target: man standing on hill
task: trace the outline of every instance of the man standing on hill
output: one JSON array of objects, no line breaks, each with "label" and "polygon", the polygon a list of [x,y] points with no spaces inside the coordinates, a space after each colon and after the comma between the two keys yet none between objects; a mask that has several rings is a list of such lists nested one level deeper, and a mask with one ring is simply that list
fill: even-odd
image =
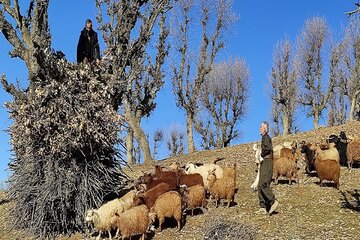
[{"label": "man standing on hill", "polygon": [[92,25],[92,21],[89,19],[87,19],[85,25],[84,29],[81,32],[78,43],[77,48],[77,62],[80,63],[84,61],[85,61],[92,63],[95,59],[97,63],[100,61],[100,50],[97,33],[93,30]]},{"label": "man standing on hill", "polygon": [[270,185],[272,179],[273,169],[273,155],[272,140],[268,134],[269,126],[268,122],[262,121],[260,128],[260,133],[262,137],[261,145],[260,166],[259,183],[258,192],[260,208],[256,213],[265,214],[268,212],[271,215],[275,210],[278,206],[278,201],[276,200]]}]

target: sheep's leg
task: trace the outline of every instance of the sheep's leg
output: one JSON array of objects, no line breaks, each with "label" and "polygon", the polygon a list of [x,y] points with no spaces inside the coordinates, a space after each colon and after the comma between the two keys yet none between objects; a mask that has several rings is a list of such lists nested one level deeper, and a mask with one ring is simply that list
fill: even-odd
[{"label": "sheep's leg", "polygon": [[141,239],[141,240],[145,240],[145,233],[143,233]]},{"label": "sheep's leg", "polygon": [[101,236],[102,232],[100,229],[98,237],[97,236],[96,240],[99,240]]},{"label": "sheep's leg", "polygon": [[181,229],[181,219],[179,220],[177,220],[178,231],[182,230]]},{"label": "sheep's leg", "polygon": [[287,184],[292,185],[292,175],[289,175],[288,177],[289,183]]},{"label": "sheep's leg", "polygon": [[109,230],[108,229],[109,239],[112,240],[111,231]]},{"label": "sheep's leg", "polygon": [[159,229],[161,233],[162,230],[162,225],[164,221],[164,217],[160,217],[162,218],[159,218]]},{"label": "sheep's leg", "polygon": [[193,216],[194,207],[193,209],[192,207],[191,212],[191,216]]},{"label": "sheep's leg", "polygon": [[119,233],[119,229],[118,227],[116,233],[115,238],[117,238]]},{"label": "sheep's leg", "polygon": [[276,175],[274,181],[276,186],[278,183],[278,175]]}]

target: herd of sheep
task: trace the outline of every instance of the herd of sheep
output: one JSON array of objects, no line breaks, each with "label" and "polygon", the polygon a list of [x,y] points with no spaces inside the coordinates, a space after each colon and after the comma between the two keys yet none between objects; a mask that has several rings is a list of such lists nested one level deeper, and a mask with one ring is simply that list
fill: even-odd
[{"label": "herd of sheep", "polygon": [[[294,180],[299,183],[299,171],[304,162],[305,164],[305,172],[307,175],[311,175],[315,174],[320,180],[320,186],[323,185],[324,180],[334,182],[336,188],[338,189],[340,184],[340,166],[347,166],[350,170],[352,167],[354,162],[360,162],[360,139],[356,138],[347,138],[344,132],[340,132],[339,136],[332,134],[325,142],[319,143],[313,143],[304,141],[298,142],[285,142],[281,145],[273,146],[273,153],[274,160],[273,171],[273,177],[276,184],[278,177],[283,176],[289,180],[289,185]],[[260,169],[259,158],[261,149],[254,143],[253,148],[255,156],[256,163]],[[257,190],[259,170],[257,176],[251,187],[253,190]]]},{"label": "herd of sheep", "polygon": [[215,163],[201,164],[196,164],[191,162],[180,168],[176,163],[167,167],[155,166],[153,170],[145,173],[134,181],[134,189],[130,191],[122,197],[110,201],[102,205],[100,208],[87,210],[85,214],[85,221],[95,229],[98,233],[97,239],[99,239],[103,233],[107,233],[110,239],[112,239],[111,231],[117,229],[115,237],[117,237],[120,231],[122,239],[141,234],[141,239],[144,239],[149,229],[154,229],[154,223],[158,218],[158,227],[160,232],[166,219],[171,218],[176,219],[178,230],[180,230],[184,222],[185,213],[189,211],[193,215],[194,209],[199,208],[203,211],[207,211],[208,204],[213,202],[216,207],[221,203],[227,201],[228,208],[234,200],[236,185],[236,163],[229,166],[221,166]]},{"label": "herd of sheep", "polygon": [[[199,208],[205,213],[210,203],[218,207],[219,203],[227,202],[227,208],[233,203],[236,187],[236,164],[221,166],[215,162],[200,164],[190,162],[181,167],[175,163],[167,167],[155,166],[150,172],[145,172],[134,181],[134,188],[122,197],[109,201],[97,209],[91,209],[85,212],[85,220],[98,233],[97,240],[104,232],[112,239],[112,230],[116,231],[116,237],[121,234],[122,239],[141,234],[141,239],[145,239],[148,230],[155,230],[155,221],[158,220],[158,231],[162,230],[165,220],[171,218],[176,220],[179,231],[184,223],[184,218],[188,212],[192,215],[195,208]],[[340,170],[340,165],[347,165],[350,169],[355,161],[360,161],[360,139],[349,140],[342,132],[339,136],[331,135],[325,143],[289,142],[273,147],[274,164],[273,169],[273,177],[276,183],[280,176],[286,177],[291,185],[292,179],[299,183],[299,173],[302,163],[305,163],[304,169],[306,174],[316,174],[320,180],[320,186],[324,180],[335,182],[335,188],[339,188]],[[256,162],[260,170],[261,165],[258,160],[261,152],[261,148],[254,144],[253,148]],[[252,190],[257,190],[258,175],[251,186]]]}]

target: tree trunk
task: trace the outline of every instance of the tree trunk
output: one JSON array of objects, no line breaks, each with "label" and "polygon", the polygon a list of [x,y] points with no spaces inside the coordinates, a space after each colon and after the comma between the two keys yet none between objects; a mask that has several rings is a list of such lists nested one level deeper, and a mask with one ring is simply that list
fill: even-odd
[{"label": "tree trunk", "polygon": [[126,147],[127,163],[130,165],[134,165],[135,163],[133,155],[134,146],[133,137],[134,139],[134,134],[131,128],[129,126],[128,132],[126,138]]},{"label": "tree trunk", "polygon": [[196,151],[194,143],[193,132],[193,123],[194,117],[192,113],[188,112],[187,111],[187,116],[186,123],[187,131],[188,149],[189,153],[192,153]]},{"label": "tree trunk", "polygon": [[147,165],[151,164],[153,160],[151,154],[148,140],[146,135],[140,125],[140,118],[131,118],[128,122],[132,129],[134,133],[134,137],[136,138],[140,145],[142,150],[144,160],[144,164]]},{"label": "tree trunk", "polygon": [[138,142],[142,150],[144,160],[144,164],[147,165],[151,164],[153,160],[150,151],[150,149],[147,137],[140,125],[141,117],[139,116],[140,114],[135,113],[135,116],[134,116],[127,100],[124,100],[125,114],[125,118],[130,128],[132,129],[134,136]]},{"label": "tree trunk", "polygon": [[313,115],[314,119],[313,120],[313,125],[315,130],[319,128],[319,124],[318,126],[319,122],[319,112],[317,111],[315,111]]},{"label": "tree trunk", "polygon": [[283,114],[283,135],[287,135],[290,134],[290,128],[289,117],[287,113],[285,111]]},{"label": "tree trunk", "polygon": [[352,121],[354,120],[354,114],[356,105],[356,101],[358,96],[360,93],[360,91],[357,91],[351,99],[351,104],[349,116],[349,120]]}]

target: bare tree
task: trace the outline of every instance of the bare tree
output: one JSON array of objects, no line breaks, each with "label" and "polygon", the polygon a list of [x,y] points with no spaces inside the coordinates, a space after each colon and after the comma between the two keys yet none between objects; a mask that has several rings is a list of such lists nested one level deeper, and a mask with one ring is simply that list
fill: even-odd
[{"label": "bare tree", "polygon": [[[169,32],[165,24],[166,18],[166,13],[170,8],[170,0],[136,1],[118,1],[114,0],[108,1],[97,0],[97,6],[99,10],[98,20],[101,26],[105,42],[108,48],[109,67],[113,69],[112,77],[116,79],[126,79],[127,83],[127,89],[118,89],[119,92],[123,91],[122,98],[117,98],[115,104],[122,100],[124,103],[125,118],[134,136],[140,144],[143,154],[144,160],[144,164],[150,164],[152,160],[148,139],[141,126],[141,122],[142,118],[149,116],[156,106],[154,102],[158,92],[164,84],[162,66],[168,53],[168,48],[166,44],[166,39]],[[156,45],[156,56],[151,56],[150,52],[152,36],[154,35],[154,28],[157,22],[159,26],[158,37]],[[103,20],[104,10],[109,14],[108,22]],[[127,157],[131,159],[130,154],[130,150]],[[139,27],[135,27],[138,23]]]},{"label": "bare tree", "polygon": [[158,152],[158,149],[162,142],[163,142],[164,138],[164,134],[163,130],[156,130],[154,134],[154,143],[153,158],[155,159]]},{"label": "bare tree", "polygon": [[292,46],[289,40],[286,39],[277,43],[274,50],[273,57],[273,64],[271,78],[270,80],[272,89],[271,97],[272,105],[272,117],[278,129],[278,133],[280,133],[280,126],[281,124],[283,129],[282,131],[283,135],[290,134],[293,128],[295,108],[296,108],[296,100],[297,88],[296,75],[295,70],[292,65]]},{"label": "bare tree", "polygon": [[[122,104],[125,94],[130,91],[134,80],[143,79],[145,73],[152,78],[157,78],[161,75],[162,55],[157,54],[155,62],[143,69],[143,60],[147,60],[146,47],[151,38],[155,21],[169,9],[169,1],[163,0],[105,1],[96,1],[99,8],[107,11],[98,15],[98,21],[102,24],[103,36],[108,49],[107,58],[98,65],[68,63],[63,53],[51,51],[51,38],[48,19],[49,0],[30,0],[24,15],[18,0],[0,0],[0,31],[13,48],[9,56],[19,58],[25,62],[29,75],[29,87],[23,91],[7,81],[6,76],[1,76],[1,82],[5,90],[13,96],[14,101],[6,104],[13,122],[10,128],[11,140],[14,156],[9,165],[12,174],[9,185],[9,193],[15,201],[11,214],[15,220],[14,227],[31,229],[42,238],[53,236],[58,233],[70,233],[84,228],[83,215],[86,209],[97,207],[106,201],[119,195],[126,185],[127,178],[120,168],[121,154],[118,148],[118,134],[122,120],[117,112]],[[107,24],[102,21],[103,17],[110,20]]]},{"label": "bare tree", "polygon": [[333,126],[346,123],[346,114],[348,106],[345,96],[346,93],[344,92],[343,83],[346,77],[344,69],[346,68],[343,60],[344,56],[344,44],[340,42],[340,44],[333,46],[331,50],[330,63],[330,82],[335,82],[332,92],[328,105],[328,125]]},{"label": "bare tree", "polygon": [[[210,128],[202,129],[199,133],[206,131],[214,132],[215,137],[209,136],[214,139],[215,147],[219,148],[229,146],[231,141],[239,136],[239,131],[235,128],[240,120],[244,117],[246,110],[246,105],[248,97],[248,92],[250,84],[250,71],[244,59],[237,59],[231,61],[215,64],[202,85],[199,99],[201,103],[212,118],[212,122],[215,129]],[[202,122],[202,117],[200,117],[196,120]],[[195,124],[199,126],[204,124]]]},{"label": "bare tree", "polygon": [[184,135],[183,131],[179,128],[175,126],[171,128],[169,135],[167,138],[166,142],[170,157],[174,157],[183,154],[185,149],[184,144]]},{"label": "bare tree", "polygon": [[[176,59],[180,59],[180,62],[175,62],[172,67],[173,69],[173,86],[174,92],[177,98],[177,105],[186,111],[187,140],[188,148],[190,153],[195,151],[194,137],[193,132],[195,116],[198,110],[197,102],[200,92],[201,86],[204,81],[206,76],[210,71],[215,58],[224,46],[222,39],[223,34],[233,21],[234,15],[231,10],[232,0],[213,0],[209,1],[203,0],[179,0],[175,8],[175,13],[177,23],[172,28],[175,33],[174,35],[176,46],[174,57]],[[199,43],[200,50],[192,51],[189,46],[189,42],[196,42],[196,36],[201,36]],[[196,7],[196,2],[200,2],[200,18],[196,18],[199,14]],[[195,31],[197,20],[200,21],[201,29]],[[197,60],[192,60],[192,54],[198,58]],[[198,33],[191,35],[191,30]]]},{"label": "bare tree", "polygon": [[196,131],[200,134],[201,138],[200,147],[201,145],[202,149],[209,150],[216,146],[215,135],[216,135],[212,129],[212,125],[211,116],[204,116],[204,113],[207,113],[206,109],[203,110],[201,116],[197,115],[197,117],[195,120],[195,127]]},{"label": "bare tree", "polygon": [[328,87],[324,86],[325,81],[323,78],[323,74],[324,54],[326,41],[329,39],[329,30],[325,19],[320,17],[315,17],[307,20],[303,29],[298,37],[297,46],[296,67],[299,80],[299,94],[298,101],[306,108],[308,117],[313,117],[313,123],[314,129],[318,129],[319,120],[327,103],[331,96],[331,92],[333,87],[333,83],[329,80]]},{"label": "bare tree", "polygon": [[344,56],[345,68],[343,68],[344,73],[345,77],[341,78],[342,81],[340,82],[339,86],[343,94],[349,98],[350,103],[350,107],[349,120],[354,120],[357,115],[356,112],[360,111],[358,107],[358,100],[360,97],[360,18],[353,18],[349,23],[348,28],[347,26],[344,42],[344,48],[345,52]]}]

